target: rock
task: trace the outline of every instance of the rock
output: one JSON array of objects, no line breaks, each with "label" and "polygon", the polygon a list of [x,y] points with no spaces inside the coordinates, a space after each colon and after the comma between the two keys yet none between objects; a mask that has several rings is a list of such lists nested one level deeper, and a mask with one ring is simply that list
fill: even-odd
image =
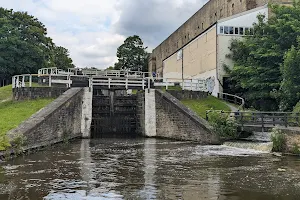
[{"label": "rock", "polygon": [[276,169],[280,172],[286,172],[286,169],[280,168]]}]

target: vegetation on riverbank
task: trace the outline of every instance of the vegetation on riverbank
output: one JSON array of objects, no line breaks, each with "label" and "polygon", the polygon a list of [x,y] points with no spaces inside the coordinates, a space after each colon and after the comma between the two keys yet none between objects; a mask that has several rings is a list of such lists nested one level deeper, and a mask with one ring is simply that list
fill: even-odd
[{"label": "vegetation on riverbank", "polygon": [[299,39],[300,31],[299,27],[300,23],[300,2],[295,0],[294,6],[276,5],[270,5],[272,14],[267,21],[264,15],[258,15],[258,23],[253,25],[255,31],[253,36],[246,37],[242,40],[234,40],[230,46],[231,54],[227,56],[233,59],[234,65],[233,69],[228,69],[231,79],[231,92],[245,98],[248,106],[252,106],[258,110],[274,110],[291,111],[295,105],[300,99],[300,69],[299,71],[300,50]]},{"label": "vegetation on riverbank", "polygon": [[11,85],[7,85],[9,86],[0,87],[0,103],[3,101],[10,99],[11,99],[12,95],[12,87]]},{"label": "vegetation on riverbank", "polygon": [[39,99],[35,100],[31,100],[18,102],[9,101],[1,103],[0,104],[0,150],[4,150],[7,145],[7,139],[5,135],[8,131],[15,128],[25,120],[29,118],[32,115],[53,101],[53,99]]},{"label": "vegetation on riverbank", "polygon": [[230,107],[223,101],[217,98],[212,96],[208,96],[208,97],[203,99],[185,100],[180,101],[186,106],[195,112],[201,117],[205,119],[207,110],[216,110],[231,111]]}]

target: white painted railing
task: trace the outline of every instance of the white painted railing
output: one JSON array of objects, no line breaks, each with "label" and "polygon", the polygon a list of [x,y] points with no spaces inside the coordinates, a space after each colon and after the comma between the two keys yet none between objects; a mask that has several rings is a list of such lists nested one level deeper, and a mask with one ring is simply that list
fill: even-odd
[{"label": "white painted railing", "polygon": [[[39,74],[27,74],[14,76],[12,79],[12,88],[27,87],[32,87],[34,83],[50,87],[54,84],[62,85],[67,87],[71,87],[73,78],[78,77],[83,77],[89,80],[89,87],[98,86],[103,86],[109,89],[117,87],[127,89],[138,88],[145,89],[155,87],[165,87],[167,91],[171,86],[179,86],[182,90],[201,91],[207,91],[206,83],[205,80],[199,79],[174,79],[160,78],[149,76],[148,77],[149,73],[139,72],[118,71],[114,70],[106,71],[102,71],[106,74],[96,75],[70,75],[71,71],[66,72],[66,74],[59,70],[54,68],[48,68],[46,69],[42,69]],[[42,74],[47,72],[52,73],[59,73],[57,74]],[[34,85],[35,87],[38,85]]]}]

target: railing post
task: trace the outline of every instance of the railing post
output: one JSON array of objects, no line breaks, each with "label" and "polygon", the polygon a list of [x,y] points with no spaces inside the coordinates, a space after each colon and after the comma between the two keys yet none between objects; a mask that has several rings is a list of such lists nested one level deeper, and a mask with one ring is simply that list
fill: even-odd
[{"label": "railing post", "polygon": [[127,91],[128,89],[128,78],[126,78],[126,80],[125,87]]},{"label": "railing post", "polygon": [[72,76],[68,75],[68,88],[72,87],[71,86],[71,77]]},{"label": "railing post", "polygon": [[273,120],[273,126],[275,126],[275,113],[272,113],[272,118],[273,116],[272,122]]},{"label": "railing post", "polygon": [[25,75],[23,75],[22,78],[22,83],[21,87],[26,87],[25,82]]},{"label": "railing post", "polygon": [[261,118],[262,128],[262,132],[264,132],[264,115],[265,114],[261,113]]},{"label": "railing post", "polygon": [[50,73],[49,75],[49,87],[51,87],[52,80],[51,75]]},{"label": "railing post", "polygon": [[142,88],[144,91],[145,88],[145,84],[144,86],[145,82],[144,84],[145,80],[143,78],[142,80]]},{"label": "railing post", "polygon": [[17,78],[17,85],[18,89],[20,86],[20,82],[18,81],[20,81],[20,77],[18,75]]},{"label": "railing post", "polygon": [[150,89],[150,77],[148,77],[148,89]]},{"label": "railing post", "polygon": [[182,90],[185,90],[185,83],[183,78],[182,81]]},{"label": "railing post", "polygon": [[29,87],[32,87],[32,75],[30,73],[29,80]]},{"label": "railing post", "polygon": [[296,113],[296,123],[299,127],[299,113]]},{"label": "railing post", "polygon": [[111,82],[110,84],[111,80],[112,79],[108,78],[108,87],[110,90],[111,85],[110,87]]},{"label": "railing post", "polygon": [[284,113],[285,125],[285,127],[288,127],[288,118],[287,113]]},{"label": "railing post", "polygon": [[208,111],[206,109],[206,121],[208,121]]},{"label": "railing post", "polygon": [[15,80],[15,76],[13,76],[12,79],[12,88],[15,88],[16,87]]},{"label": "railing post", "polygon": [[244,115],[243,117],[243,112],[237,112],[240,113],[240,119],[242,127],[242,132],[244,129],[244,117],[243,119]]},{"label": "railing post", "polygon": [[166,77],[166,90],[168,90],[168,79]]}]

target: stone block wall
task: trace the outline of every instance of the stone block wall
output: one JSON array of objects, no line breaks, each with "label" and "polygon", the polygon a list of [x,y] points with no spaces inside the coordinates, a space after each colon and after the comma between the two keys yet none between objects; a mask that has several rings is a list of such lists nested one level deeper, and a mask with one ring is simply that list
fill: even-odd
[{"label": "stone block wall", "polygon": [[174,90],[168,90],[167,92],[171,94],[171,95],[175,97],[179,100],[188,99],[203,99],[208,97],[208,93],[207,92],[197,91],[179,90],[180,91]]},{"label": "stone block wall", "polygon": [[139,91],[137,94],[137,98],[136,117],[137,121],[136,126],[136,130],[139,135],[145,135],[145,95],[144,91]]},{"label": "stone block wall", "polygon": [[195,141],[201,144],[219,144],[219,139],[217,135],[212,131],[212,127],[205,120],[198,117],[197,114],[190,110],[186,107],[177,99],[168,93],[166,91],[165,93],[160,90],[156,90],[155,96],[156,110],[156,136],[158,137],[175,139],[182,140]]},{"label": "stone block wall", "polygon": [[13,100],[18,101],[35,99],[42,98],[56,98],[58,97],[66,91],[69,89],[67,88],[48,87],[27,87],[25,88],[14,88],[13,91]]},{"label": "stone block wall", "polygon": [[25,149],[38,148],[36,147],[47,146],[56,143],[64,141],[72,138],[81,137],[82,104],[83,96],[83,88],[72,88],[64,93],[55,100],[50,104],[41,110],[25,121],[17,128],[8,132],[8,137],[11,138],[18,134],[23,134],[27,138],[26,143]]}]

